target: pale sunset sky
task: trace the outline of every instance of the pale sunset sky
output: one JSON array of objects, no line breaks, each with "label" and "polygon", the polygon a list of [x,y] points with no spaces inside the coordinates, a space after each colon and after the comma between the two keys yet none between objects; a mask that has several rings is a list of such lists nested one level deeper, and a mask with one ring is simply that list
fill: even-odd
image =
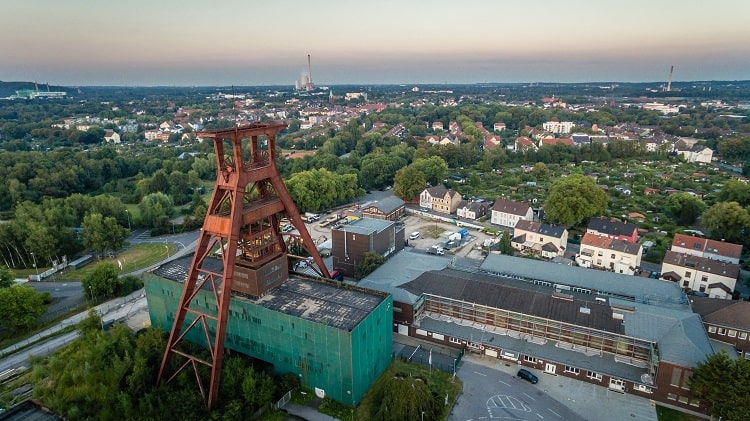
[{"label": "pale sunset sky", "polygon": [[252,1],[244,0],[199,1],[187,0],[0,0],[0,81],[37,81],[66,86],[105,85],[141,86],[260,85],[293,85],[307,65],[307,53],[312,55],[312,80],[318,85],[353,84],[397,84],[503,82],[665,82],[674,64],[674,81],[750,79],[750,1],[746,0],[598,0],[435,0],[425,1],[391,0],[363,1],[325,0],[311,1],[283,0]]}]

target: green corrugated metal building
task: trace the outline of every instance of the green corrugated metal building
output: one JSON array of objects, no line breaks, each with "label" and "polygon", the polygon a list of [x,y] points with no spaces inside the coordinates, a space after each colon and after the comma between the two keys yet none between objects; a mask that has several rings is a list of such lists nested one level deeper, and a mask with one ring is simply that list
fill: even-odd
[{"label": "green corrugated metal building", "polygon": [[[328,396],[345,404],[356,405],[390,362],[392,354],[392,295],[313,279],[292,277],[256,300],[235,294],[231,300],[225,347],[272,364],[279,374],[291,373],[300,376],[301,383],[309,388],[322,390]],[[152,326],[171,331],[176,309],[190,263],[190,256],[163,265],[152,273],[143,274]],[[216,313],[215,302],[210,291],[200,291],[190,306]],[[201,330],[192,329],[186,339],[206,345]],[[186,319],[186,326],[193,320]]]}]

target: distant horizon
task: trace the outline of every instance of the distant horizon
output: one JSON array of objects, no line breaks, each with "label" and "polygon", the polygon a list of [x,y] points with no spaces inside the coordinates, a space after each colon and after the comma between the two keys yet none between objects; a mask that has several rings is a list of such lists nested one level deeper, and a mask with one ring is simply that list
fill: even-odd
[{"label": "distant horizon", "polygon": [[623,83],[666,83],[674,65],[673,81],[747,80],[750,76],[750,27],[745,20],[750,14],[750,2],[743,0],[714,0],[710,4],[697,0],[632,0],[624,3],[594,2],[583,0],[526,2],[522,1],[469,0],[459,3],[447,0],[416,1],[382,0],[376,3],[345,0],[328,0],[319,4],[298,0],[252,3],[239,0],[227,0],[214,4],[193,0],[107,2],[34,0],[8,0],[0,17],[0,80],[52,81],[59,86],[291,86],[308,72],[308,53],[311,57],[311,78],[316,85],[378,85],[512,83],[595,83],[602,80]]},{"label": "distant horizon", "polygon": [[[465,86],[488,85],[586,85],[637,84],[666,84],[667,81],[656,80],[652,81],[613,81],[585,81],[581,82],[547,81],[503,82],[476,82],[456,83],[446,82],[435,83],[425,82],[403,83],[354,83],[322,84],[314,86],[316,90],[329,87],[346,86],[400,86],[405,87],[438,86]],[[100,84],[82,84],[74,85],[55,83],[49,83],[50,86],[73,88],[84,88],[88,87],[103,88],[216,88],[243,87],[275,87],[294,88],[294,84],[235,84],[201,85],[161,84],[157,85],[139,84],[116,85]],[[672,84],[699,83],[750,83],[750,78],[746,79],[723,79],[701,80],[672,80]],[[41,86],[47,86],[48,82],[21,80],[0,80],[0,83],[13,83],[38,84],[41,90]]]}]

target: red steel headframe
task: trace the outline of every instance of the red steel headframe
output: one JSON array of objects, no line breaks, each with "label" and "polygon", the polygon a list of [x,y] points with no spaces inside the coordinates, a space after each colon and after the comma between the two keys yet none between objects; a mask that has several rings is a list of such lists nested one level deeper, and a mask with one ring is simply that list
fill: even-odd
[{"label": "red steel headframe", "polygon": [[[252,231],[265,222],[266,240],[278,241],[278,245],[271,244],[270,253],[256,258],[262,263],[288,250],[279,228],[280,215],[285,213],[299,233],[298,241],[313,258],[321,275],[329,279],[331,277],[282,180],[275,163],[275,142],[277,133],[287,126],[283,122],[260,123],[199,133],[199,137],[213,139],[217,165],[216,184],[179,303],[157,380],[169,382],[188,366],[192,366],[201,394],[210,409],[217,401],[231,293],[238,253],[242,254],[243,246],[238,244],[246,238],[259,243],[261,233],[253,237],[244,233]],[[201,329],[211,357],[209,361],[190,354],[177,347],[192,329]],[[191,307],[191,303],[201,289],[211,292],[216,302],[216,313]],[[216,273],[203,268],[204,260],[219,246],[224,272]],[[200,366],[210,367],[210,381],[207,396],[201,371]],[[176,355],[185,360],[177,369],[171,366]],[[225,142],[229,143],[232,151],[225,151]],[[263,149],[263,135],[268,148]]]}]

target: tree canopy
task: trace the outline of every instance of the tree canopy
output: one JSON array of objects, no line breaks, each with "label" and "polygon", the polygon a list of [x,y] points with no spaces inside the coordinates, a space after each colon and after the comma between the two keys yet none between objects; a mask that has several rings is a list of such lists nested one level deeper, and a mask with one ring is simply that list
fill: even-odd
[{"label": "tree canopy", "polygon": [[667,210],[671,216],[675,218],[680,225],[690,225],[694,223],[696,219],[707,207],[705,203],[697,196],[686,193],[676,193],[669,196],[667,200]]},{"label": "tree canopy", "polygon": [[601,189],[595,185],[593,178],[580,174],[573,174],[555,180],[550,187],[550,192],[544,204],[545,216],[550,222],[569,226],[580,222],[584,219],[603,214],[607,207],[608,199],[607,194]]},{"label": "tree canopy", "polygon": [[750,410],[750,360],[742,358],[731,358],[723,351],[708,357],[705,361],[698,363],[689,380],[688,384],[694,396],[708,403],[711,415],[726,421],[735,421],[746,420]]},{"label": "tree canopy", "polygon": [[736,243],[746,244],[748,241],[746,234],[750,228],[750,216],[746,209],[742,208],[737,202],[720,202],[713,205],[702,214],[701,220],[701,224],[708,232],[711,237],[718,240],[723,240]]}]

